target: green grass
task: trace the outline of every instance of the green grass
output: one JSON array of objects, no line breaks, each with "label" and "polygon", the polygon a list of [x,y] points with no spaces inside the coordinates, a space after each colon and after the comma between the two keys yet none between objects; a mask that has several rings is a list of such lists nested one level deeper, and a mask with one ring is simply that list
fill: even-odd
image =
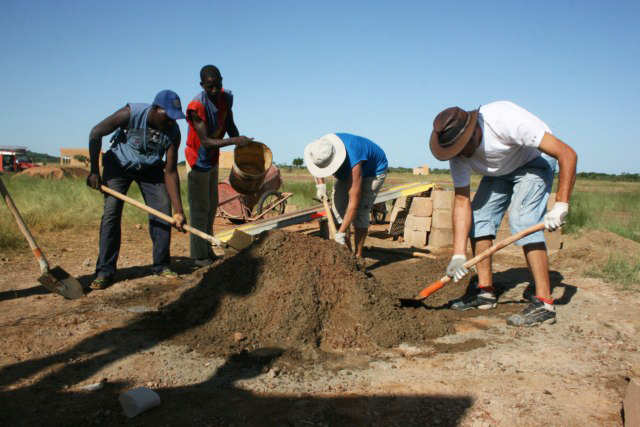
[{"label": "green grass", "polygon": [[[37,242],[37,232],[58,231],[75,227],[90,226],[97,226],[102,215],[103,205],[103,198],[102,194],[86,186],[84,179],[67,178],[59,180],[36,178],[25,176],[12,176],[5,174],[2,179],[24,220]],[[0,250],[27,247],[26,241],[20,232],[14,219],[5,203],[0,203]],[[125,204],[123,215],[123,224],[147,223],[147,214],[138,208]],[[142,202],[142,197],[138,187],[134,182],[127,195]],[[182,183],[181,189],[185,210],[188,210],[186,183]]]},{"label": "green grass", "polygon": [[[38,232],[63,230],[74,227],[97,226],[102,215],[103,199],[101,194],[85,186],[84,179],[51,180],[24,176],[13,176],[5,174],[2,178],[31,230],[37,236]],[[598,181],[578,179],[572,199],[568,223],[564,228],[565,232],[572,233],[584,229],[600,229],[609,230],[624,237],[640,242],[640,184],[633,182]],[[294,169],[290,172],[281,172],[285,187],[281,190],[294,193],[289,203],[301,209],[319,203],[314,201],[315,187],[313,179],[306,169]],[[27,246],[26,243],[4,203],[0,203],[0,250]],[[443,188],[452,188],[451,179],[448,174],[436,174],[424,176],[393,172],[387,178],[385,188],[416,181],[432,182]],[[147,213],[126,204],[122,221],[126,224],[147,223]],[[188,216],[187,188],[184,178],[184,170],[181,169],[181,191],[185,211]],[[132,184],[128,195],[138,200],[142,200],[137,184]],[[228,178],[229,170],[220,170],[220,179]],[[476,188],[480,177],[472,176],[472,189]],[[330,192],[332,183],[330,178],[327,183]]]},{"label": "green grass", "polygon": [[568,233],[574,233],[582,229],[595,229],[608,230],[629,239],[640,242],[640,189],[636,188],[631,191],[618,192],[614,191],[577,191],[573,194],[570,205],[570,211],[564,231]]},{"label": "green grass", "polygon": [[623,290],[640,291],[640,259],[631,257],[627,254],[616,253],[611,255],[605,264],[601,266],[595,266],[587,272],[591,276],[601,278],[609,282],[619,284]]}]

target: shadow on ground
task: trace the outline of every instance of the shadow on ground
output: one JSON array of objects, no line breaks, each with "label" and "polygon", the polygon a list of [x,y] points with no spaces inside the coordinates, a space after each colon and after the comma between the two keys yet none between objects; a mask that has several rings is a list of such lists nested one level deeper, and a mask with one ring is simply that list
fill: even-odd
[{"label": "shadow on ground", "polygon": [[[446,425],[458,424],[473,402],[471,396],[403,395],[358,396],[343,390],[339,396],[327,394],[321,396],[256,393],[244,390],[237,385],[236,381],[261,376],[282,353],[282,349],[263,349],[233,355],[206,381],[188,386],[157,388],[162,400],[161,405],[131,420],[126,418],[118,402],[118,395],[135,385],[124,382],[105,383],[102,389],[95,391],[78,391],[74,386],[92,379],[104,367],[133,354],[143,351],[214,318],[224,293],[207,287],[208,278],[217,274],[217,265],[196,274],[197,284],[183,292],[177,300],[165,308],[169,311],[188,301],[206,300],[206,310],[198,310],[198,317],[189,322],[155,313],[142,314],[127,325],[110,329],[85,339],[66,351],[5,366],[0,371],[0,425],[119,425],[125,423],[132,425],[325,425],[424,425],[427,419]],[[256,277],[261,265],[259,259],[244,264],[238,273],[245,277]],[[242,285],[233,289],[233,297],[240,298],[251,293],[256,281],[244,280]],[[275,389],[279,378],[271,379]]]}]

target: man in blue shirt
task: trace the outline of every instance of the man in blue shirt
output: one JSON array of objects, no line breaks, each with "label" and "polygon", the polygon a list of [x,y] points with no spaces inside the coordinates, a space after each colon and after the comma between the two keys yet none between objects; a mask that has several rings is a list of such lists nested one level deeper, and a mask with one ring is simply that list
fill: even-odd
[{"label": "man in blue shirt", "polygon": [[321,198],[326,197],[326,185],[324,179],[332,174],[336,179],[333,195],[333,211],[340,225],[334,238],[339,244],[346,245],[351,251],[351,246],[347,235],[350,225],[354,225],[355,233],[354,237],[356,257],[361,257],[369,225],[370,214],[377,195],[383,184],[387,174],[388,162],[384,151],[372,141],[363,137],[346,133],[327,134],[319,139],[312,142],[306,146],[304,154],[305,162],[310,173],[316,177],[317,197]]}]

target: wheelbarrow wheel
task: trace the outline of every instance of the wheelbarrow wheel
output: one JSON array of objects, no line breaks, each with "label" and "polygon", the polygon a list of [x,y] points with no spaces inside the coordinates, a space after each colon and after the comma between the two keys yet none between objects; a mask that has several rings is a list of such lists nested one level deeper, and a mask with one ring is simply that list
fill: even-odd
[{"label": "wheelbarrow wheel", "polygon": [[370,221],[374,224],[382,224],[384,221],[386,217],[387,211],[386,206],[383,202],[378,204],[374,205],[372,210],[371,213],[372,221]]},{"label": "wheelbarrow wheel", "polygon": [[[257,204],[257,215],[261,214],[279,201],[282,197],[282,193],[274,190],[269,190],[262,194]],[[276,206],[276,207],[265,214],[265,217],[271,217],[279,215],[284,214],[285,210],[286,201],[284,201]]]}]

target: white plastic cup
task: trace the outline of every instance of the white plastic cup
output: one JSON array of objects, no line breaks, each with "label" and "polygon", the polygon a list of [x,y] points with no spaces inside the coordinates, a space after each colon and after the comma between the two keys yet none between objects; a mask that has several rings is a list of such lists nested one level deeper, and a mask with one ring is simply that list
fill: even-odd
[{"label": "white plastic cup", "polygon": [[122,393],[118,398],[125,413],[129,418],[133,417],[154,407],[160,405],[161,402],[160,397],[155,391],[147,387],[138,387]]}]

